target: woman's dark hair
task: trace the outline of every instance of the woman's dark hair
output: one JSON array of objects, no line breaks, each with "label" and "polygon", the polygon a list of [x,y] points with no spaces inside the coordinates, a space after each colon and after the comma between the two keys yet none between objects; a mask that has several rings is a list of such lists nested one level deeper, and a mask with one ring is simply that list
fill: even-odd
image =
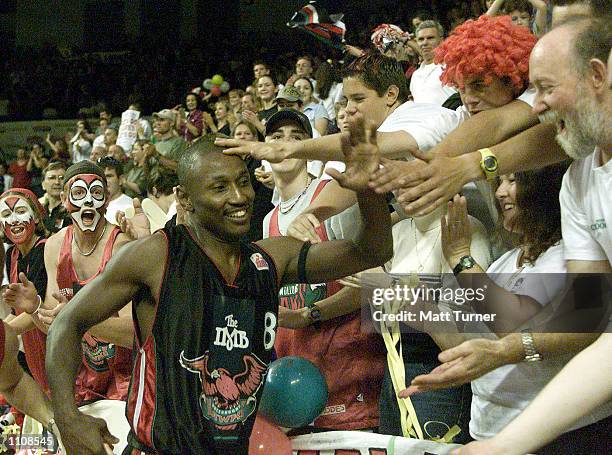
[{"label": "woman's dark hair", "polygon": [[186,110],[187,108],[186,101],[187,97],[191,95],[195,97],[196,99],[196,110],[203,110],[202,106],[201,99],[198,95],[192,92],[187,92],[184,97],[184,106]]},{"label": "woman's dark hair", "polygon": [[548,166],[541,169],[515,173],[516,191],[516,201],[518,209],[512,228],[520,233],[519,238],[519,244],[523,246],[525,262],[533,264],[541,254],[561,240],[561,214],[559,196],[563,177],[572,160],[567,160],[560,163]]},{"label": "woman's dark hair", "polygon": [[304,80],[308,82],[310,86],[311,90],[311,95],[314,99],[314,85],[312,81],[309,77],[302,76],[295,79],[294,83],[300,80]]},{"label": "woman's dark hair", "polygon": [[339,82],[338,75],[333,65],[326,61],[323,61],[318,67],[315,73],[315,78],[320,99],[325,99],[329,96],[329,92],[334,82]]}]

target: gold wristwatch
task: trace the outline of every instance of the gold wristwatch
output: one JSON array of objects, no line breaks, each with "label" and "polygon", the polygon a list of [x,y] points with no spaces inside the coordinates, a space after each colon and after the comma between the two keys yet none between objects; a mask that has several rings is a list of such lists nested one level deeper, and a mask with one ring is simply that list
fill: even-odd
[{"label": "gold wristwatch", "polygon": [[498,173],[498,161],[496,156],[491,150],[487,148],[482,149],[478,150],[481,155],[480,167],[484,174],[487,180],[492,180],[497,177]]}]

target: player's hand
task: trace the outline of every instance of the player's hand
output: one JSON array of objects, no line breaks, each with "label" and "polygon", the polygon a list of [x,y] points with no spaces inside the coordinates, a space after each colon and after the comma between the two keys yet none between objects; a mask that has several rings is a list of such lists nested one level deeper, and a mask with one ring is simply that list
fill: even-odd
[{"label": "player's hand", "polygon": [[19,274],[19,282],[9,284],[2,294],[4,301],[11,307],[25,312],[31,314],[38,308],[38,293],[33,283],[29,281],[25,273],[21,272]]},{"label": "player's hand", "polygon": [[289,226],[287,231],[287,235],[301,241],[307,242],[308,241],[313,244],[322,242],[316,230],[321,224],[317,218],[317,217],[309,213],[305,213],[297,216]]},{"label": "player's hand", "polygon": [[69,418],[64,418],[56,416],[56,422],[61,436],[61,440],[67,455],[109,455],[113,454],[112,446],[120,441],[110,433],[104,420],[87,415],[78,411]]},{"label": "player's hand", "polygon": [[65,295],[55,292],[54,291],[53,296],[58,302],[58,305],[52,309],[47,309],[41,308],[38,313],[38,317],[40,321],[48,329],[56,317],[65,306],[68,302],[68,301]]},{"label": "player's hand", "polygon": [[438,357],[442,364],[428,374],[415,377],[408,388],[398,394],[402,398],[417,393],[430,391],[459,386],[472,381],[497,368],[507,363],[504,356],[504,348],[499,340],[473,339],[464,342],[458,346],[441,352]]},{"label": "player's hand", "polygon": [[117,223],[123,233],[133,240],[144,238],[151,235],[150,228],[150,223],[141,206],[141,201],[137,198],[133,198],[133,207],[128,207],[125,212],[119,211],[117,212],[116,217]]},{"label": "player's hand", "polygon": [[288,157],[289,152],[293,144],[284,142],[271,142],[265,143],[261,142],[245,141],[234,139],[225,139],[217,138],[214,144],[226,148],[223,153],[230,155],[239,155],[241,156],[250,155],[257,160],[266,160],[272,163],[277,163],[281,162]]},{"label": "player's hand", "polygon": [[284,307],[280,306],[278,316],[278,326],[281,327],[291,329],[296,329],[305,327],[309,326],[311,322],[309,315],[308,308],[305,307],[298,310],[291,310]]},{"label": "player's hand", "polygon": [[343,187],[358,192],[369,190],[368,183],[371,175],[378,169],[380,161],[380,151],[377,144],[376,137],[376,127],[370,123],[366,124],[362,116],[360,116],[350,123],[350,135],[342,135],[342,149],[346,166],[344,173],[341,173],[334,169],[330,169],[326,172],[339,183]]}]

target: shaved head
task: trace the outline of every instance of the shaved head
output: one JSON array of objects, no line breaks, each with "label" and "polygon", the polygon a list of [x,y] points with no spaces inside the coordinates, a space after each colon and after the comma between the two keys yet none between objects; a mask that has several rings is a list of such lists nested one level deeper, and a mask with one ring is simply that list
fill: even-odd
[{"label": "shaved head", "polygon": [[219,163],[229,162],[235,160],[242,162],[240,157],[223,154],[224,148],[213,144],[216,137],[226,137],[222,135],[210,135],[210,137],[205,137],[193,143],[183,154],[178,162],[177,171],[179,183],[187,189],[190,188],[190,182],[200,182],[206,176],[197,171],[202,169],[200,166],[210,162]]}]

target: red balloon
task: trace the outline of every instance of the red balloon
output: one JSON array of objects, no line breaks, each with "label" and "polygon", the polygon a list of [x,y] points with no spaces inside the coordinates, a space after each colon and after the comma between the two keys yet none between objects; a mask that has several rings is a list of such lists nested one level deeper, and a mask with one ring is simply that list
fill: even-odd
[{"label": "red balloon", "polygon": [[211,87],[210,92],[213,96],[220,96],[222,92],[220,87],[215,85]]},{"label": "red balloon", "polygon": [[262,416],[257,415],[250,438],[248,455],[292,455],[292,449],[290,440],[287,437],[278,427]]}]

